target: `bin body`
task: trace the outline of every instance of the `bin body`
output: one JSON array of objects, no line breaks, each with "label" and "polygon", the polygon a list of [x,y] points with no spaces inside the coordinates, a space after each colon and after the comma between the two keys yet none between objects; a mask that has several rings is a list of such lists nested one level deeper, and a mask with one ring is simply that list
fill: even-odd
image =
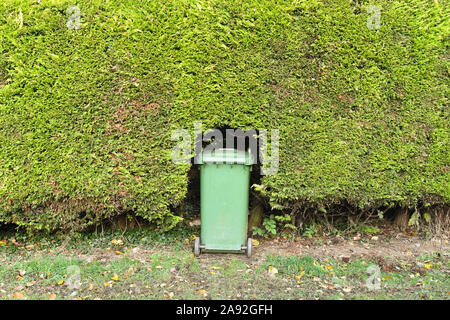
[{"label": "bin body", "polygon": [[249,183],[251,167],[251,155],[247,152],[242,152],[232,149],[218,149],[214,152],[208,153],[203,153],[200,168],[200,176],[201,192],[200,196],[201,208],[201,243],[204,249],[202,250],[235,251],[239,251],[246,245],[247,239],[248,206],[249,196]]}]

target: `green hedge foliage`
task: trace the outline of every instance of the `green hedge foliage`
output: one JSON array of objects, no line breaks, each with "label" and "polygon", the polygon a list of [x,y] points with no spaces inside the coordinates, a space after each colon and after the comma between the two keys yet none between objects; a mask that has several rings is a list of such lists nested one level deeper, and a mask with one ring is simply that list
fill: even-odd
[{"label": "green hedge foliage", "polygon": [[[133,212],[167,230],[179,220],[171,209],[179,204],[186,195],[189,165],[176,165],[171,162],[171,131],[178,128],[193,130],[193,122],[201,119],[204,128],[280,129],[280,169],[278,174],[262,177],[263,193],[273,205],[289,210],[300,203],[321,206],[345,202],[365,210],[385,205],[448,204],[450,200],[449,158],[448,53],[449,8],[444,1],[399,0],[395,1],[303,0],[150,0],[44,0],[40,1],[2,0],[0,4],[0,220],[34,230],[79,229],[118,214]],[[79,6],[81,13],[81,30],[69,29],[66,24],[72,14],[66,10],[71,5]],[[380,29],[369,29],[366,23],[373,13],[366,12],[371,4],[381,9]]]}]

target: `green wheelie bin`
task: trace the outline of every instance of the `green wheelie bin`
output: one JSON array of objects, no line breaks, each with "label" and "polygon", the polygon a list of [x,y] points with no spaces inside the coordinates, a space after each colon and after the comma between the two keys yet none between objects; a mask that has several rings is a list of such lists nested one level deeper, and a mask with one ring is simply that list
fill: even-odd
[{"label": "green wheelie bin", "polygon": [[201,235],[195,239],[194,250],[194,255],[199,256],[201,252],[246,252],[249,258],[253,248],[251,238],[247,238],[248,209],[250,173],[252,166],[252,153],[226,148],[222,148],[204,152],[199,155],[200,177]]}]

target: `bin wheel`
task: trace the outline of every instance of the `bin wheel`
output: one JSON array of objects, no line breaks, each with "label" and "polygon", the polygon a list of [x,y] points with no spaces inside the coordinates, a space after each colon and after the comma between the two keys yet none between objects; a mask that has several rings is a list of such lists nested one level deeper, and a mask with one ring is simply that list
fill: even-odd
[{"label": "bin wheel", "polygon": [[200,255],[200,238],[198,237],[195,238],[194,247],[194,256],[197,257]]},{"label": "bin wheel", "polygon": [[248,238],[247,245],[247,257],[250,258],[252,253],[252,239],[250,238]]}]

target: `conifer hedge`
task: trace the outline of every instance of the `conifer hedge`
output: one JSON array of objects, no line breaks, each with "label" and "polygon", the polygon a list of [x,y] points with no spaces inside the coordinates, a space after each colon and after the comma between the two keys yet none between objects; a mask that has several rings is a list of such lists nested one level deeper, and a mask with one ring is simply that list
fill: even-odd
[{"label": "conifer hedge", "polygon": [[[148,0],[44,0],[40,1],[2,0],[0,4],[0,221],[18,225],[31,230],[81,229],[118,214],[133,212],[167,230],[179,220],[173,212],[187,192],[189,165],[176,165],[171,162],[171,131],[181,128],[193,130],[193,121],[202,121],[203,128],[280,129],[280,166],[278,174],[262,177],[263,194],[276,207],[290,210],[300,204],[324,207],[343,202],[366,211],[388,205],[415,206],[419,203],[433,205],[450,204],[448,78],[449,8],[445,1],[399,0],[356,1],[342,0]],[[73,4],[81,10],[81,29],[69,27],[77,11],[67,9]],[[380,28],[374,28],[374,11],[368,11],[369,5],[380,8]]]}]

